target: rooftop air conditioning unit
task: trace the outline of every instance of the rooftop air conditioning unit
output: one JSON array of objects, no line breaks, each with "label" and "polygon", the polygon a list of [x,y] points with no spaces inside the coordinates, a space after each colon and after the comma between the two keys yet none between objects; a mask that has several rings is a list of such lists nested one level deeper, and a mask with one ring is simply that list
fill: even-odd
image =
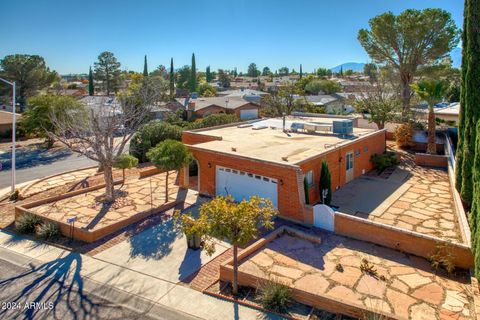
[{"label": "rooftop air conditioning unit", "polygon": [[353,121],[351,120],[346,119],[344,120],[334,120],[333,123],[333,134],[349,135],[353,134]]}]

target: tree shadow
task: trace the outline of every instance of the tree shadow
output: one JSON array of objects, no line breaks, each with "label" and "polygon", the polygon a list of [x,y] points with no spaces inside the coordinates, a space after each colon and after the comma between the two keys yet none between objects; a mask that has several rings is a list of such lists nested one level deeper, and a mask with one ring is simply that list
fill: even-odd
[{"label": "tree shadow", "polygon": [[167,255],[172,251],[174,242],[183,235],[175,223],[174,218],[168,216],[164,216],[161,223],[151,227],[136,235],[128,239],[130,246],[130,257],[140,257],[146,259],[153,259],[158,260]]},{"label": "tree shadow", "polygon": [[[34,167],[40,165],[50,164],[63,159],[73,154],[71,151],[67,149],[54,150],[44,149],[27,149],[25,150],[16,150],[16,169],[21,169]],[[0,154],[0,162],[2,165],[2,170],[11,170],[11,160],[12,152],[8,151]]]},{"label": "tree shadow", "polygon": [[200,269],[202,264],[201,257],[201,249],[196,250],[188,249],[187,250],[180,266],[178,271],[179,275],[179,279],[180,281],[184,281],[186,279],[192,274]]},{"label": "tree shadow", "polygon": [[[15,292],[6,297],[4,297],[5,301],[13,302],[22,306],[17,312],[21,312],[25,318],[30,319],[37,317],[44,317],[39,313],[48,312],[50,318],[65,318],[65,315],[72,319],[96,318],[100,304],[93,302],[83,291],[83,281],[80,275],[82,267],[82,258],[79,253],[70,252],[66,255],[58,258],[50,262],[37,266],[30,265],[30,270],[4,280],[0,280],[0,290],[5,292],[8,287],[20,283],[25,285],[19,292]],[[22,308],[26,302],[30,304],[35,303],[40,305],[40,307],[34,308]],[[0,311],[0,317],[7,317],[7,313],[11,312],[12,310],[5,309]],[[64,309],[62,303],[65,303]],[[62,309],[58,307],[62,305]]]}]

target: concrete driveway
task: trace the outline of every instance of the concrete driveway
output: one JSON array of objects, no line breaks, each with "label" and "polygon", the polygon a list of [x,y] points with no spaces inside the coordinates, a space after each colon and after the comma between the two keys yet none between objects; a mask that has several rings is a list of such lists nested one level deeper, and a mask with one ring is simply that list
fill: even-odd
[{"label": "concrete driveway", "polygon": [[[173,219],[165,216],[165,220],[160,224],[153,226],[134,236],[96,255],[95,258],[158,278],[173,283],[177,283],[185,279],[205,264],[228,249],[229,245],[223,242],[218,242],[216,246],[216,250],[213,256],[208,256],[204,250],[192,250],[187,248],[186,238],[180,231],[175,228]],[[194,215],[198,214],[199,203],[183,211],[190,212]]]}]

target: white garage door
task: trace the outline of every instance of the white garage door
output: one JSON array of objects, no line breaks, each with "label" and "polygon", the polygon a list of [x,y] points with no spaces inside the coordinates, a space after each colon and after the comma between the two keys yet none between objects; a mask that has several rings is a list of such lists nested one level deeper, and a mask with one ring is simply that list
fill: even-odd
[{"label": "white garage door", "polygon": [[253,119],[258,118],[258,109],[247,109],[245,110],[240,110],[240,118],[243,119]]},{"label": "white garage door", "polygon": [[240,201],[244,199],[248,199],[252,196],[256,195],[260,197],[270,199],[275,207],[278,207],[277,198],[277,180],[272,178],[266,177],[245,172],[228,168],[216,166],[216,194],[221,196],[231,195],[235,200]]}]

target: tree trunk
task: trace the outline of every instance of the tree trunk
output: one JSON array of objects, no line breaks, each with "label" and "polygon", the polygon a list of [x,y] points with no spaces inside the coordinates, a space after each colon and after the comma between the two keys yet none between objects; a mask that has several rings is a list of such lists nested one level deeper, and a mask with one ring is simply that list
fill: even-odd
[{"label": "tree trunk", "polygon": [[165,203],[169,202],[168,201],[169,193],[168,183],[169,185],[169,172],[167,169],[166,174],[165,191]]},{"label": "tree trunk", "polygon": [[122,171],[122,177],[123,175],[122,184],[122,188],[124,186],[125,180],[125,168],[123,168]]},{"label": "tree trunk", "polygon": [[104,175],[105,185],[105,201],[110,202],[114,201],[114,189],[113,178],[112,167],[108,165],[104,165],[103,167],[104,171],[103,170]]},{"label": "tree trunk", "polygon": [[407,73],[401,73],[402,91],[401,97],[402,103],[402,117],[404,121],[408,121],[408,116],[410,109],[411,92],[411,88],[410,86],[412,81],[411,76]]},{"label": "tree trunk", "polygon": [[428,136],[427,153],[430,154],[436,154],[436,146],[435,131],[436,127],[435,120],[435,116],[432,104],[430,107],[429,105],[428,124]]},{"label": "tree trunk", "polygon": [[237,245],[233,245],[233,274],[232,289],[232,293],[235,297],[238,293],[238,259],[237,255],[238,253],[238,249]]}]

